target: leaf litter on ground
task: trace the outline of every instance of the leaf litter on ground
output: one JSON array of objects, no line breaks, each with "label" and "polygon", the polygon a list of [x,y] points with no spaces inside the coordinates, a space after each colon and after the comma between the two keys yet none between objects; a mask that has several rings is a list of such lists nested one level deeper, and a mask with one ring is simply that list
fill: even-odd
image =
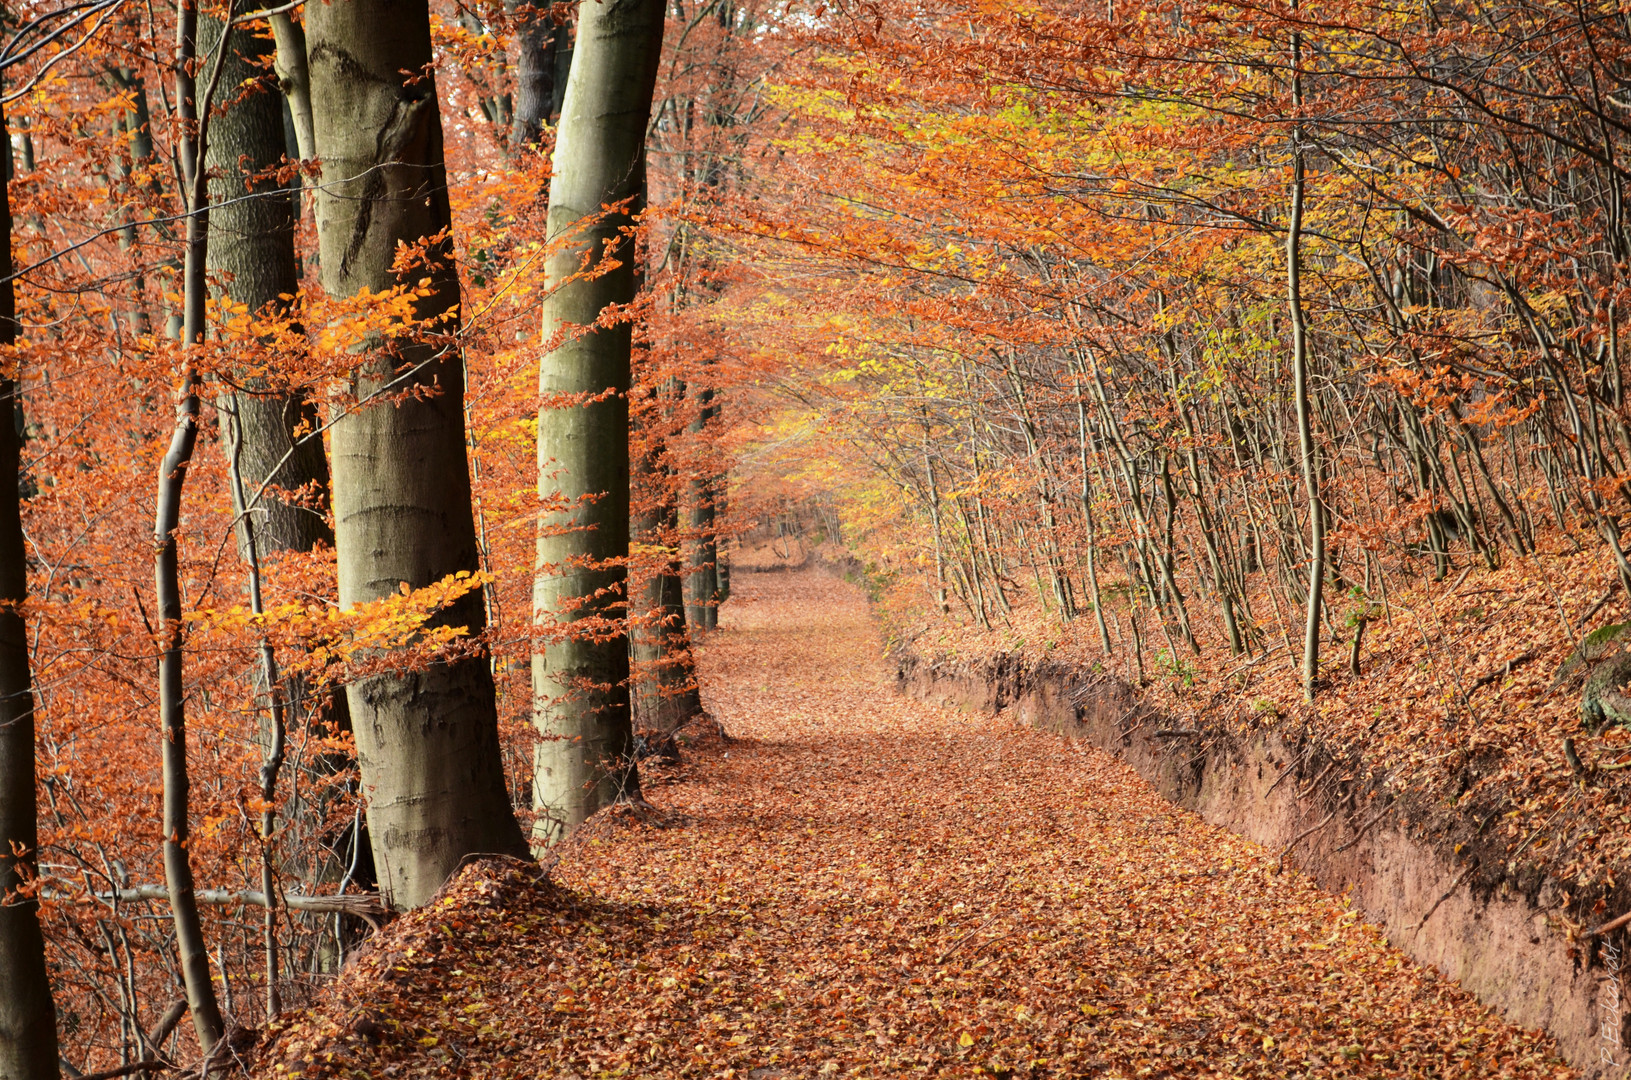
[{"label": "leaf litter on ground", "polygon": [[587,824],[546,879],[524,863],[489,858],[465,868],[434,901],[379,933],[317,1006],[270,1025],[253,1061],[258,1077],[612,1077],[1163,1076],[1293,1077],[1360,1076],[1573,1077],[1546,1037],[1509,1026],[1456,986],[1389,946],[1381,931],[1296,871],[1277,872],[1275,855],[1166,802],[1130,768],[1108,755],[996,718],[976,718],[918,703],[897,692],[862,591],[831,576],[810,572],[745,575],[701,655],[705,701],[732,736],[648,783],[658,813],[608,812]]}]

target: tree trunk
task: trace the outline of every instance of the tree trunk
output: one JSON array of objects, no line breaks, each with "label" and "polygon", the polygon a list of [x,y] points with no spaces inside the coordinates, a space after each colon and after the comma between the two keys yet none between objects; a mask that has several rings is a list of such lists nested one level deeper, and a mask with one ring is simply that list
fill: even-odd
[{"label": "tree trunk", "polygon": [[564,53],[569,58],[571,50],[566,47],[567,26],[555,22],[548,2],[533,3],[522,0],[506,0],[506,8],[516,21],[513,113],[509,147],[512,154],[523,152],[539,143],[548,124],[561,114],[566,79],[561,77],[559,61]]},{"label": "tree trunk", "polygon": [[[707,476],[694,477],[688,485],[689,524],[692,537],[686,586],[689,625],[703,631],[717,627],[718,557],[716,495],[717,487],[714,478]],[[702,386],[697,393],[698,411],[688,430],[695,435],[703,435],[718,411],[712,388]]]},{"label": "tree trunk", "polygon": [[[561,246],[548,262],[542,332],[547,342],[564,335],[541,366],[538,450],[541,495],[564,494],[576,507],[543,520],[537,550],[534,617],[540,624],[560,624],[567,633],[533,656],[533,688],[539,732],[534,789],[536,843],[553,843],[601,806],[638,793],[629,710],[626,576],[629,530],[628,390],[630,383],[631,328],[628,322],[588,330],[609,304],[628,304],[635,296],[634,244],[624,233],[644,196],[644,141],[661,49],[665,11],[663,0],[604,0],[583,8],[561,122],[557,131],[549,203],[549,238]],[[605,252],[621,265],[592,279],[567,280]]]},{"label": "tree trunk", "polygon": [[[234,34],[223,63],[221,85],[234,91],[227,111],[211,122],[208,161],[213,176],[209,270],[212,277],[226,277],[225,294],[254,315],[283,312],[299,287],[294,206],[287,189],[264,179],[252,189],[248,178],[278,164],[286,148],[281,99],[270,86],[241,91],[246,82],[263,80],[275,49],[268,39],[245,30]],[[229,416],[236,413],[241,441],[239,462],[246,491],[251,499],[269,482],[268,490],[253,507],[257,546],[262,555],[282,550],[306,551],[335,539],[324,514],[328,504],[329,474],[320,437],[312,437],[297,445],[295,431],[318,427],[317,407],[304,392],[284,393],[260,378],[240,381],[241,389],[220,399],[223,441]],[[220,38],[220,21],[206,18],[201,25],[201,50],[209,52]],[[282,493],[303,490],[303,506],[282,497]],[[240,522],[240,547],[246,535]]]},{"label": "tree trunk", "polygon": [[[207,1056],[224,1035],[224,1023],[215,992],[196,899],[188,849],[190,837],[183,612],[177,537],[185,482],[196,445],[200,407],[198,375],[185,357],[175,424],[169,446],[160,463],[155,501],[155,596],[161,645],[157,677],[161,736],[163,862],[186,997],[200,1046]],[[218,60],[201,95],[194,79],[198,12],[193,0],[181,0],[177,10],[176,99],[181,135],[177,151],[186,213],[181,328],[184,351],[204,342],[209,198],[205,162],[210,98],[221,72]]]},{"label": "tree trunk", "polygon": [[[324,167],[317,208],[322,284],[336,298],[428,280],[427,293],[416,304],[420,318],[445,317],[438,330],[455,330],[460,292],[451,253],[442,131],[434,79],[424,74],[433,61],[427,0],[334,0],[306,11],[314,134]],[[331,427],[339,593],[341,606],[363,603],[479,568],[463,422],[464,367],[455,346],[402,338],[374,343],[352,374],[356,404]],[[369,677],[347,687],[373,852],[382,890],[393,907],[414,907],[428,900],[468,854],[527,852],[504,787],[492,672],[484,655],[466,655],[411,671]],[[434,617],[432,625],[463,626],[474,636],[486,628],[481,593],[473,589]],[[440,234],[427,251],[432,264],[400,275],[392,270],[399,244],[420,244]]]},{"label": "tree trunk", "polygon": [[[0,378],[0,1076],[8,1080],[55,1080],[59,1073],[55,1013],[36,901],[12,897],[13,892],[36,875],[38,850],[34,707],[26,627],[18,607],[27,597],[27,563],[20,511],[20,438],[18,385],[15,378]],[[15,345],[18,329],[12,273],[9,192],[0,185],[0,348]],[[4,115],[0,112],[0,138],[6,138]]]},{"label": "tree trunk", "polygon": [[[1309,575],[1302,670],[1302,680],[1305,699],[1312,702],[1318,677],[1320,619],[1325,570],[1325,518],[1319,484],[1318,449],[1313,437],[1309,391],[1307,334],[1301,292],[1300,246],[1305,198],[1305,163],[1300,123],[1292,132],[1293,172],[1287,239],[1287,294],[1292,333],[1292,352],[1296,418],[1298,428],[1302,473],[1309,506]],[[1293,36],[1293,105],[1300,112],[1302,101],[1300,67],[1300,36]]]},{"label": "tree trunk", "polygon": [[[631,698],[634,726],[650,744],[666,745],[673,732],[703,712],[687,627],[680,556],[675,543],[678,532],[678,513],[661,450],[654,447],[641,455],[631,492],[643,490],[647,504],[631,514],[631,542],[651,548],[662,546],[665,554],[637,589],[630,614]],[[661,434],[651,433],[653,441],[660,442]]]},{"label": "tree trunk", "polygon": [[[267,77],[268,62],[276,56],[281,84],[295,115],[303,152],[310,148],[310,119],[303,30],[284,14],[273,18],[278,45],[255,33],[235,32],[223,63],[222,86],[260,85],[234,96],[210,127],[209,161],[212,179],[211,239],[208,262],[212,278],[224,279],[223,294],[255,315],[285,313],[300,284],[296,239],[298,193],[264,179],[251,187],[250,178],[276,165],[287,151],[283,98]],[[280,387],[276,370],[231,378],[237,389],[217,398],[221,442],[227,453],[234,492],[244,505],[236,506],[238,548],[248,567],[252,593],[258,589],[261,559],[335,543],[330,524],[330,474],[321,439],[319,409],[308,390]],[[287,722],[317,723],[324,732],[351,732],[345,692],[325,693],[309,715],[309,680],[302,675],[284,675],[275,690],[263,680],[278,667],[269,645],[262,643],[262,692],[268,699],[263,744],[270,755]],[[326,856],[308,871],[312,880],[337,880],[347,862],[332,849],[351,840],[345,831],[336,836],[326,827],[326,802],[314,802],[309,794],[327,790],[327,785],[297,785],[287,811],[322,834]],[[352,765],[349,756],[331,752],[307,759],[308,772],[327,776]],[[201,19],[201,43],[207,52],[220,37],[220,20]],[[290,33],[298,58],[298,79],[287,72],[294,61],[283,46]],[[365,889],[375,886],[370,866],[358,881]]]},{"label": "tree trunk", "polygon": [[313,120],[310,76],[307,60],[307,44],[303,27],[285,10],[269,16],[275,42],[275,71],[287,102],[294,131],[297,153],[302,161],[309,161],[317,157]]}]

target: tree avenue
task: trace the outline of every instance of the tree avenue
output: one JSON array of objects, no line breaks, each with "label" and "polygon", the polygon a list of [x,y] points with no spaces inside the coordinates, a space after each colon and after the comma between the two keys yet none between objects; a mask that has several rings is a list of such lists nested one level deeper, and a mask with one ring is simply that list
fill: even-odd
[{"label": "tree avenue", "polygon": [[0,53],[7,145],[0,349],[0,1080],[227,1065],[247,1029],[316,1001],[383,918],[426,904],[473,856],[539,857],[608,805],[664,800],[641,761],[677,753],[710,697],[696,679],[737,568],[828,557],[864,574],[893,643],[960,659],[1013,653],[1119,681],[1188,720],[1160,737],[1210,746],[1201,724],[1302,732],[1357,762],[1328,776],[1437,807],[1487,842],[1534,861],[1588,929],[1623,899],[1625,785],[1631,774],[1631,418],[1623,356],[1631,244],[1625,140],[1631,27],[1619,12],[1543,0],[1104,3],[883,0],[857,8],[776,0],[341,0],[265,7],[225,0],[32,0],[7,7]]}]

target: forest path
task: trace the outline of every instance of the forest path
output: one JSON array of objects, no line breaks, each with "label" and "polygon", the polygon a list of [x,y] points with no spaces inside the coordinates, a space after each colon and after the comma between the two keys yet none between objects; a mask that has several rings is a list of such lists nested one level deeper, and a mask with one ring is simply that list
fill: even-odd
[{"label": "forest path", "polygon": [[[1170,805],[1111,756],[997,719],[974,718],[916,703],[896,691],[860,589],[817,573],[743,575],[702,660],[705,699],[736,742],[701,754],[648,794],[675,817],[662,828],[614,814],[569,853],[552,876],[562,888],[529,886],[501,867],[456,882],[446,903],[412,915],[390,951],[346,977],[323,1025],[334,1063],[375,1075],[776,1077],[899,1076],[1568,1076],[1544,1040],[1504,1024],[1454,986],[1385,945],[1381,933],[1294,871],[1276,874],[1274,855]],[[349,1075],[346,1069],[306,1066],[304,1075]]]}]

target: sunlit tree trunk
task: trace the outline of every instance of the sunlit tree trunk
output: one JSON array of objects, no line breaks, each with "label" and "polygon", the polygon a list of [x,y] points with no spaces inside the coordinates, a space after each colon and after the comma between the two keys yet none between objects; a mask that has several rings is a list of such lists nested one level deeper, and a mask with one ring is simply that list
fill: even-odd
[{"label": "sunlit tree trunk", "polygon": [[290,112],[298,155],[305,162],[317,157],[313,122],[310,75],[307,57],[307,44],[303,26],[287,11],[278,11],[269,17],[275,43],[275,70]]},{"label": "sunlit tree trunk", "polygon": [[[1318,677],[1321,608],[1325,573],[1325,517],[1320,488],[1320,471],[1312,428],[1309,379],[1309,355],[1305,317],[1302,300],[1300,251],[1306,186],[1301,122],[1292,131],[1293,175],[1286,245],[1287,259],[1287,297],[1291,325],[1294,392],[1302,472],[1309,510],[1308,588],[1302,668],[1304,698],[1312,702]],[[1300,112],[1302,104],[1300,61],[1300,36],[1293,35],[1293,108]]]},{"label": "sunlit tree trunk", "polygon": [[[177,531],[180,524],[183,491],[196,446],[200,411],[199,378],[190,357],[184,357],[173,435],[160,464],[155,502],[155,601],[160,627],[158,690],[161,737],[163,861],[178,954],[191,1018],[201,1047],[208,1054],[223,1037],[225,1026],[216,995],[196,897],[190,858],[190,778],[188,773],[183,610]],[[206,266],[209,223],[209,200],[205,156],[211,96],[221,74],[219,60],[210,68],[209,79],[201,93],[196,78],[198,12],[193,0],[182,0],[177,9],[176,104],[182,134],[176,151],[186,210],[181,323],[181,348],[189,351],[204,341],[207,281]]]},{"label": "sunlit tree trunk", "polygon": [[[665,10],[662,0],[606,0],[583,7],[561,121],[557,130],[549,204],[549,237],[561,245],[547,265],[550,293],[544,303],[543,330],[546,340],[561,339],[541,365],[538,446],[541,495],[562,493],[575,503],[570,510],[545,518],[538,541],[534,612],[543,629],[557,622],[566,634],[533,656],[533,689],[539,734],[534,782],[535,842],[551,843],[609,801],[638,794],[629,710],[626,571],[629,531],[628,391],[630,382],[631,328],[627,321],[587,331],[610,304],[628,304],[635,296],[634,244],[624,231],[643,198],[645,134],[661,49]],[[569,279],[605,254],[618,260],[619,266],[592,278]]]},{"label": "sunlit tree trunk", "polygon": [[[317,207],[322,284],[336,298],[426,280],[427,294],[416,303],[420,317],[445,317],[439,331],[455,330],[460,291],[452,264],[442,131],[435,82],[426,72],[433,60],[426,0],[335,0],[306,10],[314,135],[324,166]],[[370,342],[372,350],[359,358],[350,388],[360,404],[335,420],[331,437],[340,603],[346,607],[395,594],[403,584],[415,589],[479,567],[463,421],[464,366],[455,344],[405,338]],[[504,789],[492,672],[484,656],[468,654],[412,671],[380,675],[350,684],[348,694],[374,857],[382,891],[397,908],[417,906],[432,896],[467,854],[489,852],[521,854],[527,850]],[[481,591],[473,590],[435,616],[433,624],[485,629]],[[430,264],[399,274],[392,266],[401,245],[426,244]]]},{"label": "sunlit tree trunk", "polygon": [[[54,1007],[36,901],[20,897],[16,891],[36,874],[38,850],[34,706],[26,628],[18,607],[27,597],[27,560],[21,522],[19,409],[17,374],[12,357],[3,355],[0,378],[0,1078],[7,1080],[54,1080],[58,1075],[58,1049]],[[0,349],[7,350],[16,343],[18,328],[10,251],[12,226],[8,191],[0,183]],[[4,117],[0,112],[0,139],[6,136]]]}]

